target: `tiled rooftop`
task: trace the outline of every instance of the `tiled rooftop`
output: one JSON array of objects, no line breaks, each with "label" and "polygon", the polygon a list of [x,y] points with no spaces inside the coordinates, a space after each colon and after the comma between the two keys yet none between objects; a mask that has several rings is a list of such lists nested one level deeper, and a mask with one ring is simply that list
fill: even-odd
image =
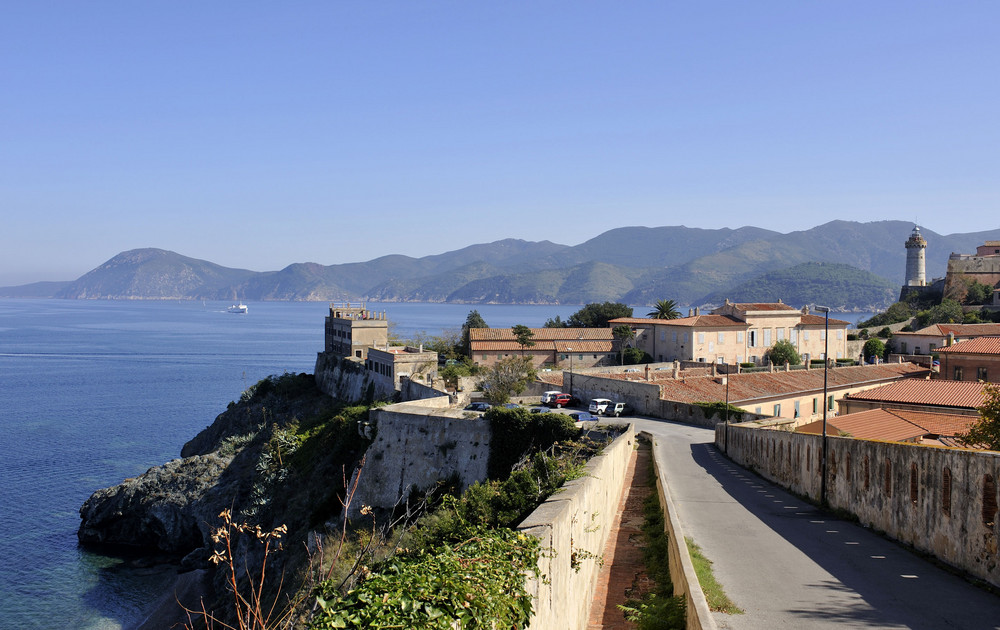
[{"label": "tiled rooftop", "polygon": [[951,354],[979,354],[1000,355],[1000,337],[978,337],[976,338],[959,342],[951,346],[939,348],[936,352]]},{"label": "tiled rooftop", "polygon": [[[791,395],[801,392],[814,392],[823,390],[824,369],[765,372],[729,375],[729,401],[736,403]],[[686,403],[725,400],[726,387],[721,376],[683,377],[675,380],[669,371],[650,372],[650,381],[661,385],[661,398]],[[829,370],[828,388],[835,390],[870,383],[877,383],[908,376],[922,376],[929,373],[927,369],[911,363],[898,363],[873,366],[861,366],[841,367]],[[645,380],[643,373],[621,375],[631,380]]]},{"label": "tiled rooftop", "polygon": [[625,324],[638,325],[661,325],[695,327],[734,327],[745,329],[750,325],[729,316],[710,314],[679,318],[669,320],[646,318],[620,318],[609,321],[613,325]]},{"label": "tiled rooftop", "polygon": [[910,333],[901,332],[896,334],[905,335],[917,335],[926,336],[930,335],[946,337],[950,334],[954,334],[958,338],[962,338],[982,336],[1000,336],[1000,323],[980,323],[978,324],[934,324]]},{"label": "tiled rooftop", "polygon": [[851,400],[859,400],[890,403],[898,403],[945,407],[955,407],[972,409],[982,405],[984,383],[938,380],[908,379],[849,395],[844,398]]},{"label": "tiled rooftop", "polygon": [[[897,441],[910,441],[920,438],[936,439],[940,444],[955,445],[954,436],[967,430],[971,423],[975,421],[975,417],[940,413],[922,412],[891,409],[874,409],[827,419],[827,435],[837,435],[843,432],[857,439],[871,439]],[[815,434],[822,434],[822,420],[797,427],[796,432]]]},{"label": "tiled rooftop", "polygon": [[752,311],[784,311],[799,310],[787,304],[779,302],[775,303],[730,303],[737,309],[745,312]]},{"label": "tiled rooftop", "polygon": [[[530,328],[534,335],[533,341],[572,340],[580,339],[587,340],[612,340],[611,328]],[[516,339],[511,328],[470,328],[470,341],[508,341]]]},{"label": "tiled rooftop", "polygon": [[[812,314],[801,316],[801,323],[807,325],[825,325],[826,321],[826,317]],[[843,320],[836,319],[831,317],[829,320],[829,325],[844,326],[849,326],[850,322]]]}]

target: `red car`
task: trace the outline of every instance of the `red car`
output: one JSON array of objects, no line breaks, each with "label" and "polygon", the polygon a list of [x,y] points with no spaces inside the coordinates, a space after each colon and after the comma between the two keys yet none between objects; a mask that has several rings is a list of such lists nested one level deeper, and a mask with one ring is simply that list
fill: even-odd
[{"label": "red car", "polygon": [[570,394],[564,393],[560,393],[560,394],[553,396],[546,404],[551,407],[560,408],[577,404],[578,400]]}]

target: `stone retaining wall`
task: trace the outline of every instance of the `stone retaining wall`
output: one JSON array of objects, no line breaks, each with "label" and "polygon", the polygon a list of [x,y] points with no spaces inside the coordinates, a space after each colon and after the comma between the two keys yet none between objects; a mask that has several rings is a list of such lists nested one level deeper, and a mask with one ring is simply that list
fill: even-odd
[{"label": "stone retaining wall", "polygon": [[[844,510],[857,517],[861,523],[909,545],[992,585],[1000,587],[1000,557],[998,553],[998,510],[1000,478],[1000,453],[946,448],[828,436],[827,499],[830,507]],[[822,436],[730,425],[728,455],[731,459],[795,493],[818,502],[820,493]],[[724,450],[724,424],[716,427],[716,445]]]},{"label": "stone retaining wall", "polygon": [[622,495],[624,482],[635,441],[634,429],[630,424],[628,429],[588,463],[583,477],[570,481],[527,517],[517,529],[537,537],[546,551],[540,561],[540,569],[545,579],[533,578],[528,581],[528,591],[535,599],[535,609],[529,627],[534,630],[586,630],[597,579],[601,567],[598,559],[603,553]]}]

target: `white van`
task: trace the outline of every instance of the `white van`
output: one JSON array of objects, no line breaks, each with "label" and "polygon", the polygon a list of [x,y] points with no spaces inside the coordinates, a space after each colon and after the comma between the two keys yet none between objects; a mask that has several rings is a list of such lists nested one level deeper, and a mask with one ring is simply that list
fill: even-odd
[{"label": "white van", "polygon": [[554,390],[552,391],[547,391],[542,394],[540,403],[544,404],[548,404],[554,400],[555,396],[563,392]]},{"label": "white van", "polygon": [[597,398],[590,401],[588,412],[595,415],[601,415],[605,414],[612,403],[611,399],[601,398]]}]

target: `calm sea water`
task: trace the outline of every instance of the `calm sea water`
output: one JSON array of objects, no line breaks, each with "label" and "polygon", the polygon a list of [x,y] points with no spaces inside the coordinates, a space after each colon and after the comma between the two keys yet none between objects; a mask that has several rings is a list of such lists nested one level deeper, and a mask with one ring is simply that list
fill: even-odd
[{"label": "calm sea water", "polygon": [[[130,569],[123,561],[79,549],[76,540],[80,506],[92,492],[179,456],[181,446],[209,423],[248,386],[271,374],[313,371],[316,354],[323,346],[323,321],[328,309],[327,303],[250,303],[247,316],[225,313],[228,303],[31,300],[0,300],[0,533],[0,629],[124,628],[141,620],[143,608],[166,588],[163,571]],[[370,308],[386,311],[398,337],[413,338],[420,330],[430,335],[459,328],[472,308],[477,308],[490,326],[541,325],[556,314],[565,319],[580,307],[566,306],[483,306],[424,304],[369,304]]]},{"label": "calm sea water", "polygon": [[[181,446],[203,428],[248,386],[271,374],[313,371],[316,354],[323,346],[323,321],[328,309],[327,303],[251,303],[248,315],[228,314],[227,303],[30,300],[0,300],[0,533],[0,629],[121,628],[141,621],[144,607],[162,593],[167,584],[163,571],[131,569],[124,561],[79,549],[76,540],[80,505],[92,493],[178,456]],[[474,307],[492,328],[522,324],[537,327],[556,314],[566,320],[579,306],[452,305],[448,304],[369,304],[370,308],[386,311],[398,337],[407,338],[459,328]]]}]

